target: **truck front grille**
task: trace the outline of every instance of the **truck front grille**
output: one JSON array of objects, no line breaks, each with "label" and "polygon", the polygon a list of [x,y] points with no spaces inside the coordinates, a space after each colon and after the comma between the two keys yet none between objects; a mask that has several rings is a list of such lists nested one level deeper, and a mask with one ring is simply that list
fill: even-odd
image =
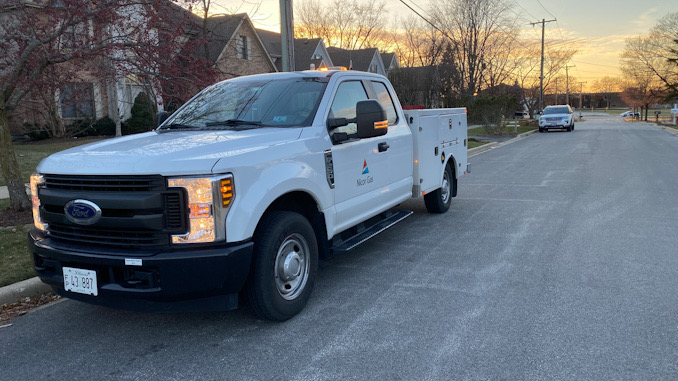
[{"label": "truck front grille", "polygon": [[[170,245],[170,237],[174,234],[184,234],[188,230],[186,197],[183,190],[174,188],[168,189],[163,176],[90,176],[52,175],[46,174],[44,186],[40,189],[41,211],[41,219],[47,224],[49,237],[54,240],[66,243],[75,244],[125,248],[135,247],[146,248]],[[91,225],[78,225],[66,218],[64,207],[68,202],[77,199],[86,200],[95,203],[102,211],[100,220]]]},{"label": "truck front grille", "polygon": [[161,176],[81,176],[59,175],[44,175],[45,184],[45,188],[77,191],[108,192],[141,192],[160,191],[165,189],[165,179]]},{"label": "truck front grille", "polygon": [[168,235],[161,232],[131,230],[123,229],[117,229],[60,225],[58,224],[49,224],[49,231],[50,237],[54,239],[85,244],[102,245],[120,247],[147,247],[168,244]]}]

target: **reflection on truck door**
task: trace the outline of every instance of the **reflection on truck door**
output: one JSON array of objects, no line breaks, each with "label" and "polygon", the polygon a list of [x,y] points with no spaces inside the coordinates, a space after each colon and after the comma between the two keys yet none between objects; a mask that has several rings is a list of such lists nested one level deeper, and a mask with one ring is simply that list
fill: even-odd
[{"label": "reflection on truck door", "polygon": [[[344,132],[349,134],[349,140],[336,144],[332,149],[334,161],[335,181],[336,230],[340,231],[364,219],[365,215],[373,214],[373,210],[380,207],[379,193],[386,184],[387,158],[389,151],[380,153],[377,146],[379,142],[384,141],[384,136],[380,137],[357,139],[355,135],[356,131],[355,122],[336,129],[332,132]],[[362,81],[343,81],[339,86],[333,99],[330,111],[330,117],[339,118],[355,118],[357,101],[369,99]]]}]

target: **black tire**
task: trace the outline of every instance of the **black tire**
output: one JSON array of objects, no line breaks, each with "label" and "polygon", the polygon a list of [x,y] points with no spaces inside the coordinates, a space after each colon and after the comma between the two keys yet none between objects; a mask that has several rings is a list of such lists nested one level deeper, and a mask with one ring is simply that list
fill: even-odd
[{"label": "black tire", "polygon": [[311,295],[318,267],[318,248],[314,230],[306,218],[296,212],[276,211],[264,216],[254,235],[253,265],[245,290],[245,295],[252,311],[259,318],[276,321],[285,321],[299,313],[305,306]]},{"label": "black tire", "polygon": [[539,133],[543,133],[544,131],[544,129],[543,128],[539,128]]},{"label": "black tire", "polygon": [[424,195],[425,206],[430,213],[443,213],[447,211],[451,204],[452,194],[452,190],[454,179],[450,167],[446,166],[443,176],[441,188],[438,189],[428,194]]}]

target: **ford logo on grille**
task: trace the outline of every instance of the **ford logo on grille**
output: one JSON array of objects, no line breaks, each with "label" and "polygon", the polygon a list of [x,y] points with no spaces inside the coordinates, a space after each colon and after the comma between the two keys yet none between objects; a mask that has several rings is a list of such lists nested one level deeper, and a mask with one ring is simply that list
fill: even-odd
[{"label": "ford logo on grille", "polygon": [[66,218],[73,223],[81,225],[91,225],[97,222],[101,218],[102,212],[99,206],[90,201],[78,199],[67,202],[64,208]]}]

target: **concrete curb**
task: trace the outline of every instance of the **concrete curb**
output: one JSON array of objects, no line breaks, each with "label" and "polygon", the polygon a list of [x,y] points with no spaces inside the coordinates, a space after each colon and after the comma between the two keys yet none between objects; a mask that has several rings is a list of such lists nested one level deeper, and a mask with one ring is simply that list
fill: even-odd
[{"label": "concrete curb", "polygon": [[44,283],[37,277],[35,277],[30,279],[22,281],[0,288],[0,305],[14,303],[27,297],[39,296],[52,290],[51,286]]},{"label": "concrete curb", "polygon": [[661,126],[657,125],[658,128],[667,132],[673,135],[678,136],[678,129],[672,128],[671,127]]},{"label": "concrete curb", "polygon": [[518,135],[514,138],[504,142],[494,142],[490,143],[468,150],[468,157],[474,156],[481,153],[506,145],[525,138],[538,133],[538,130],[534,130]]}]

